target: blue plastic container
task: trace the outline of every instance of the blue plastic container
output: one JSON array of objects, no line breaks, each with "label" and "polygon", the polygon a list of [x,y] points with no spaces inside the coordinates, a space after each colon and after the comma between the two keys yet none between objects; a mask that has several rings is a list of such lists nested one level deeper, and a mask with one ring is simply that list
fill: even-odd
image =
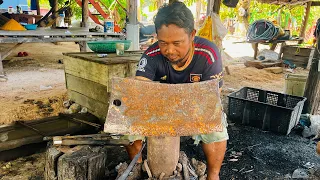
[{"label": "blue plastic container", "polygon": [[38,25],[36,24],[27,24],[23,26],[28,30],[36,30]]}]

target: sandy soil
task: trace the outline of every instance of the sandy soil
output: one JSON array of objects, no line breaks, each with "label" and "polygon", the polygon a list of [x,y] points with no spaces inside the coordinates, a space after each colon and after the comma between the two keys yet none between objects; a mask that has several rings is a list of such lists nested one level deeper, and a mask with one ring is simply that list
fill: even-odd
[{"label": "sandy soil", "polygon": [[[63,110],[62,106],[62,102],[67,99],[64,77],[63,65],[57,62],[62,59],[62,52],[71,52],[78,51],[78,46],[73,43],[63,43],[59,45],[47,44],[25,44],[21,46],[6,59],[5,66],[5,70],[8,76],[8,82],[0,82],[0,124],[7,124],[16,120],[30,120],[55,115]],[[230,124],[229,129],[230,140],[228,143],[228,151],[221,174],[221,179],[284,179],[285,175],[290,174],[297,168],[302,167],[306,162],[310,162],[320,165],[320,160],[315,154],[315,146],[314,142],[296,135],[291,135],[287,137],[264,132],[253,128]],[[247,59],[252,59],[253,52],[250,44],[237,44],[231,43],[237,39],[227,38],[224,42],[225,51],[235,59],[227,61],[232,75],[226,75],[224,79],[225,84],[223,88],[223,99],[226,104],[227,100],[226,95],[244,86],[254,87],[279,92],[283,92],[284,88],[284,74],[274,74],[253,68],[246,68],[241,62]],[[0,162],[0,179],[43,179],[43,175],[44,153],[34,155],[8,162]],[[193,146],[191,140],[187,139],[182,143],[182,149],[186,151],[189,156],[205,161],[201,148],[201,146]],[[110,168],[112,168],[120,162],[128,160],[126,155],[123,149],[115,148],[110,150]],[[239,162],[229,162],[228,157],[232,151],[243,152],[243,156],[241,156]],[[27,51],[30,56],[24,57],[16,57],[17,53],[21,51]],[[299,73],[306,73],[308,72],[299,69]],[[244,173],[238,172],[245,167]],[[258,145],[253,147],[248,149],[251,145]],[[246,172],[251,169],[255,171]],[[313,171],[317,172],[317,168]]]},{"label": "sandy soil", "polygon": [[[0,83],[0,124],[7,124],[16,120],[29,120],[56,115],[63,110],[62,106],[62,102],[67,99],[64,78],[63,64],[59,63],[58,61],[63,59],[62,52],[71,52],[78,51],[78,45],[71,43],[59,43],[59,45],[55,45],[50,43],[44,43],[40,44],[37,43],[33,44],[23,44],[18,48],[8,57],[4,60],[4,68],[9,81]],[[18,52],[27,52],[29,56],[23,57],[17,57]],[[7,48],[10,46],[2,46],[0,49]]]}]

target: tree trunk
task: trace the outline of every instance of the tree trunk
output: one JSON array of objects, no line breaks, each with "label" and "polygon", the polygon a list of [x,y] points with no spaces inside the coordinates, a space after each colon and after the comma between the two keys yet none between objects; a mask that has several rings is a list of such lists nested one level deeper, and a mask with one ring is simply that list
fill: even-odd
[{"label": "tree trunk", "polygon": [[65,147],[49,147],[46,153],[45,174],[45,180],[62,180],[66,179],[71,180],[99,180],[105,179],[105,176],[107,168],[107,147],[99,146],[77,146],[73,148]]}]

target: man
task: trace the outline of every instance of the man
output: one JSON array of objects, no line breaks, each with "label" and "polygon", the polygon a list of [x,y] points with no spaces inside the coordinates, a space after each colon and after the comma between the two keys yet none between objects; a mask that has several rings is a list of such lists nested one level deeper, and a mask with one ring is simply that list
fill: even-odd
[{"label": "man", "polygon": [[[168,83],[172,84],[183,83],[190,83],[214,79],[220,79],[219,87],[222,87],[222,64],[220,55],[217,47],[211,42],[205,39],[199,37],[195,37],[196,32],[194,28],[194,20],[191,11],[181,2],[174,2],[159,9],[154,21],[157,35],[158,41],[151,46],[144,53],[138,65],[136,75],[136,79],[158,81],[162,83]],[[198,135],[192,136],[196,143],[202,142],[202,147],[207,159],[208,169],[208,175],[207,179],[211,180],[215,180],[219,179],[219,173],[226,149],[226,142],[228,138],[225,119],[224,117],[222,123],[224,126],[223,131],[205,135]],[[138,136],[129,136],[129,140],[133,141],[132,145],[126,147],[128,153],[131,160],[138,153],[141,148],[144,137]],[[139,162],[142,161],[141,156]]]}]

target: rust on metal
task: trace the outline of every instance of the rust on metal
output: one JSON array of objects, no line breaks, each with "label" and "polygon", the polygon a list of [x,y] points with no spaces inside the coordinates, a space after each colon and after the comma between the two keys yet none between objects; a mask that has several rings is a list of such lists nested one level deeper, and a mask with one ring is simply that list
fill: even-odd
[{"label": "rust on metal", "polygon": [[197,134],[206,134],[218,131],[222,131],[221,121],[222,111],[221,101],[219,95],[218,80],[205,81],[197,83],[175,84],[165,84],[154,82],[144,81],[127,78],[112,78],[112,85],[110,103],[107,117],[104,128],[104,132],[133,135],[156,136],[185,136]]}]

